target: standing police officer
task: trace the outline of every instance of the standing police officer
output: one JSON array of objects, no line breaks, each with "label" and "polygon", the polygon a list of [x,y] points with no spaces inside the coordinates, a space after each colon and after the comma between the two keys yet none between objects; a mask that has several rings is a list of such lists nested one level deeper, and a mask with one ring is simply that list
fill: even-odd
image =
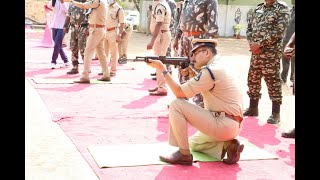
[{"label": "standing police officer", "polygon": [[124,30],[124,11],[122,7],[114,0],[107,0],[108,4],[109,4],[107,12],[106,29],[106,35],[104,43],[105,53],[108,60],[109,54],[110,52],[111,54],[111,59],[110,57],[111,66],[110,75],[111,77],[116,75],[117,68],[118,52],[118,45],[117,43],[121,41],[121,35]]},{"label": "standing police officer", "polygon": [[[227,164],[233,164],[239,161],[241,153],[245,147],[234,137],[238,136],[242,128],[242,114],[243,110],[242,93],[239,82],[232,74],[233,74],[224,63],[221,57],[217,55],[216,47],[218,43],[216,39],[193,39],[192,43],[194,48],[190,51],[192,57],[191,61],[196,69],[200,69],[199,73],[193,78],[182,84],[175,82],[162,62],[158,60],[150,60],[149,66],[156,68],[162,73],[168,85],[176,97],[171,103],[169,107],[169,144],[178,148],[178,150],[172,154],[168,155],[160,155],[161,160],[168,163],[175,164],[192,165],[193,161],[193,157],[190,150],[206,153],[220,160]],[[204,109],[184,99],[189,98],[194,96],[199,93],[203,94],[204,101]],[[188,128],[189,124],[198,130],[193,136],[188,139]],[[227,153],[227,159],[224,158]]]},{"label": "standing police officer", "polygon": [[133,28],[131,24],[130,26],[130,23],[126,22],[124,24],[124,30],[121,36],[121,40],[118,44],[119,58],[119,59],[126,60],[127,58],[127,49],[129,40],[133,32]]},{"label": "standing police officer", "polygon": [[[79,73],[78,68],[79,60],[78,62],[79,56],[79,52],[83,61],[84,59],[84,52],[89,28],[88,25],[88,14],[86,14],[86,10],[78,7],[71,4],[68,10],[68,12],[64,25],[64,32],[67,33],[69,32],[69,28],[71,27],[71,32],[70,45],[71,53],[72,51],[71,59],[73,67],[70,71],[67,72],[67,74],[77,74]],[[87,0],[76,0],[74,1],[80,2],[84,2]]]},{"label": "standing police officer", "polygon": [[[197,38],[203,38],[201,39],[210,38],[215,38],[218,34],[218,0],[205,0],[201,1],[191,0],[185,1],[181,6],[181,11],[178,12],[177,17],[181,17],[175,21],[178,23],[174,41],[173,46],[174,50],[178,51],[179,49],[178,56],[186,57],[190,58],[189,53],[192,47],[191,44],[192,39]],[[194,74],[193,70],[189,68],[183,69],[179,68],[178,74],[179,76],[179,80],[181,84],[185,83],[189,79],[189,75]],[[194,97],[193,101],[200,106],[203,107],[203,101],[200,94]],[[180,39],[180,48],[177,47]]]},{"label": "standing police officer", "polygon": [[109,71],[107,67],[106,60],[106,55],[104,49],[105,28],[106,20],[106,15],[107,15],[105,2],[100,0],[95,0],[83,3],[77,2],[73,0],[63,0],[69,2],[78,7],[82,9],[88,9],[93,8],[89,16],[89,21],[88,19],[89,27],[89,36],[87,37],[87,41],[85,50],[84,55],[84,69],[82,73],[82,77],[77,81],[73,81],[76,83],[90,83],[90,79],[89,76],[91,72],[91,64],[93,55],[96,51],[99,59],[103,74],[103,77],[98,79],[100,81],[111,81]]},{"label": "standing police officer", "polygon": [[[170,8],[168,4],[165,0],[154,0],[152,8],[152,15],[151,19],[150,30],[152,34],[152,37],[150,42],[147,46],[148,50],[153,48],[154,52],[154,55],[161,56],[166,56],[167,51],[170,44],[171,38],[171,34],[169,26],[170,26],[171,16],[171,12]],[[167,89],[165,80],[163,76],[159,70],[157,69],[156,71],[157,87],[149,89],[148,90],[150,95],[160,96],[164,96],[167,95]]]},{"label": "standing police officer", "polygon": [[282,94],[280,72],[280,60],[282,56],[282,41],[285,29],[287,27],[289,18],[289,10],[287,6],[284,2],[275,0],[265,0],[265,3],[258,4],[254,11],[251,19],[248,19],[247,35],[247,39],[249,43],[251,53],[251,60],[248,75],[248,93],[250,100],[250,104],[248,109],[244,112],[243,116],[258,116],[258,103],[261,96],[261,78],[263,77],[268,89],[269,96],[272,102],[272,113],[266,122],[273,124],[280,122],[280,106],[282,103]]}]

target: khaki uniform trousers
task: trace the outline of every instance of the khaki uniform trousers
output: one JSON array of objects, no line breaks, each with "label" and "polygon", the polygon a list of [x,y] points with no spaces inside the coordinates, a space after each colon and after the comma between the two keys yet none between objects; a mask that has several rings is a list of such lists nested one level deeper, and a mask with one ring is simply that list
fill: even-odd
[{"label": "khaki uniform trousers", "polygon": [[115,72],[114,73],[117,71],[117,67],[118,51],[118,45],[116,41],[117,35],[117,29],[109,31],[106,32],[106,36],[104,41],[104,45],[105,53],[108,60],[109,58],[109,54],[111,54],[110,63],[111,61],[111,72]]},{"label": "khaki uniform trousers", "polygon": [[[170,31],[163,32],[165,33],[160,32],[155,41],[153,47],[155,56],[166,56],[167,50],[170,44],[171,39],[171,35]],[[158,91],[162,92],[166,92],[167,90],[165,79],[162,74],[162,72],[158,69],[156,69],[156,74]]]},{"label": "khaki uniform trousers", "polygon": [[[171,102],[169,109],[169,118],[170,122],[169,135],[169,144],[183,149],[189,149],[193,151],[196,151],[205,153],[220,160],[221,160],[221,156],[223,147],[225,141],[232,140],[239,134],[242,127],[242,122],[239,127],[239,123],[225,116],[223,111],[219,116],[214,112],[209,111],[192,103],[191,103],[184,99],[179,99],[177,98]],[[188,124],[189,124],[198,130],[195,134],[188,139]]]},{"label": "khaki uniform trousers", "polygon": [[110,77],[106,62],[106,57],[104,49],[104,48],[105,28],[89,28],[89,35],[87,38],[86,47],[84,53],[84,69],[82,74],[84,79],[89,79],[89,75],[91,72],[91,65],[93,54],[96,52],[99,59],[100,65],[102,69],[103,77]]},{"label": "khaki uniform trousers", "polygon": [[119,55],[120,57],[124,55],[125,55],[126,58],[127,56],[127,51],[128,43],[133,31],[132,30],[131,28],[128,28],[128,31],[126,31],[126,34],[122,40],[118,43],[118,47]]}]

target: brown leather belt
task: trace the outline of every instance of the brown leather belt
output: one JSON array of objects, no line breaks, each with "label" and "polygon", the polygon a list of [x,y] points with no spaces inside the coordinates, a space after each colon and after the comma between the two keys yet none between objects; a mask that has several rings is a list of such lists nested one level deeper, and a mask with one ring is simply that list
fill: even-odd
[{"label": "brown leather belt", "polygon": [[76,24],[72,24],[70,25],[76,28],[83,27],[87,27],[89,25],[87,24],[82,24],[80,25]]},{"label": "brown leather belt", "polygon": [[162,33],[168,32],[170,30],[161,30]]},{"label": "brown leather belt", "polygon": [[89,27],[101,28],[105,27],[105,25],[95,24],[89,24]]},{"label": "brown leather belt", "polygon": [[193,31],[189,32],[185,31],[183,33],[184,36],[195,36],[199,35],[203,33],[202,31]]},{"label": "brown leather belt", "polygon": [[117,28],[115,27],[110,27],[112,28],[108,28],[105,30],[110,31],[115,30]]},{"label": "brown leather belt", "polygon": [[225,116],[229,118],[238,122],[239,123],[241,123],[243,119],[242,117],[238,116],[230,115],[225,113]]}]

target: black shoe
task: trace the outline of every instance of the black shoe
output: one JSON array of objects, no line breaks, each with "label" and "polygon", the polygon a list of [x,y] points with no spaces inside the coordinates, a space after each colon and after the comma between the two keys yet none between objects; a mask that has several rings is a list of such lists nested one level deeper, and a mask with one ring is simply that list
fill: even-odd
[{"label": "black shoe", "polygon": [[79,72],[77,68],[72,68],[71,70],[66,73],[68,74],[78,74]]},{"label": "black shoe", "polygon": [[282,137],[287,138],[295,138],[295,127],[294,129],[288,132],[283,132],[281,135]]},{"label": "black shoe", "polygon": [[156,73],[152,73],[149,75],[153,76],[156,76]]},{"label": "black shoe", "polygon": [[268,118],[267,123],[272,124],[276,124],[280,122],[280,113],[274,113]]},{"label": "black shoe", "polygon": [[245,116],[258,116],[259,115],[258,110],[258,108],[247,108],[243,114]]},{"label": "black shoe", "polygon": [[153,77],[152,80],[157,80],[157,78],[155,77]]}]

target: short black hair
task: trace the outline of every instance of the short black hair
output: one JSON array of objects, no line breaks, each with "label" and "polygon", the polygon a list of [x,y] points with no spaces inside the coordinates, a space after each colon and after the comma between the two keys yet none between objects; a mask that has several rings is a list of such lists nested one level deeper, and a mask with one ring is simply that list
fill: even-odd
[{"label": "short black hair", "polygon": [[214,47],[210,46],[206,46],[206,48],[208,48],[212,53],[216,55],[217,53],[217,49]]}]

